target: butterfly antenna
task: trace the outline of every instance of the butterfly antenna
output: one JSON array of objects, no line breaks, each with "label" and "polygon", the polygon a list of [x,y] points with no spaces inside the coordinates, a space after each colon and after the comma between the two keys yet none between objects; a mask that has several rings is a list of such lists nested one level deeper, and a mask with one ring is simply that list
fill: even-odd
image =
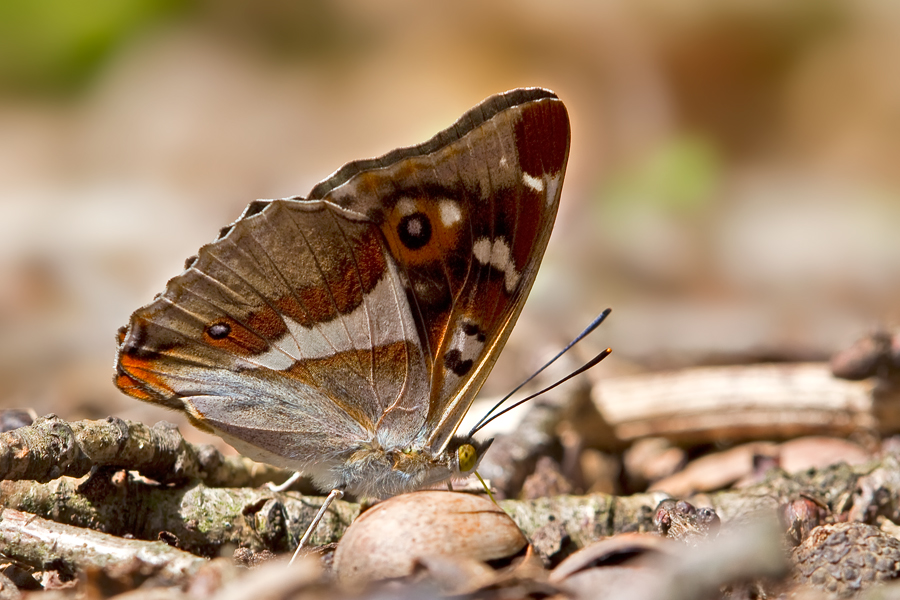
[{"label": "butterfly antenna", "polygon": [[[517,403],[494,416],[491,416],[499,407],[542,372],[562,356],[576,344],[593,331],[606,319],[611,312],[611,307],[603,311],[577,336],[563,349],[546,363],[495,404],[479,421],[471,430],[466,437],[470,437],[492,420],[524,402],[560,384],[590,367],[584,367],[535,395]],[[595,358],[591,367],[612,351],[608,348],[601,358]]]},{"label": "butterfly antenna", "polygon": [[476,432],[497,418],[503,415],[524,403],[549,391],[588,370],[597,364],[605,358],[612,352],[611,348],[607,348],[593,358],[580,368],[547,387],[521,400],[516,402],[488,419],[483,421],[472,433]]}]

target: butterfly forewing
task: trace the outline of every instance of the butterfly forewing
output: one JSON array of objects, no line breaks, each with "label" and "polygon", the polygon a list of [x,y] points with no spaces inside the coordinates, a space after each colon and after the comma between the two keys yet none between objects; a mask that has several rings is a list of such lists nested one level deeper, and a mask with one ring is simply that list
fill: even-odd
[{"label": "butterfly forewing", "polygon": [[387,448],[426,447],[435,454],[443,450],[494,363],[531,288],[555,218],[568,151],[569,131],[565,107],[550,91],[529,88],[491,97],[427,143],[347,165],[312,190],[309,201],[301,198],[252,202],[243,217],[205,248],[153,303],[135,312],[120,339],[116,384],[129,395],[185,411],[198,426],[214,431],[248,456],[296,469],[331,469],[366,444]]},{"label": "butterfly forewing", "polygon": [[432,142],[400,152],[394,162],[366,163],[367,171],[351,163],[313,191],[324,190],[324,199],[363,214],[378,224],[404,278],[407,296],[432,368],[428,416],[424,433],[429,447],[436,451],[442,449],[457,427],[497,357],[533,283],[556,214],[569,146],[568,118],[563,103],[544,90],[520,90],[488,100],[462,118],[450,131],[454,135],[438,134],[444,145],[436,148]]}]

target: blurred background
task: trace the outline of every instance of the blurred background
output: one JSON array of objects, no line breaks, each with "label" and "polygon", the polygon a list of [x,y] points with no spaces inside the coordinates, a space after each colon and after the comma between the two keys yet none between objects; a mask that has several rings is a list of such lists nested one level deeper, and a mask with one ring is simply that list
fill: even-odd
[{"label": "blurred background", "polygon": [[567,2],[458,0],[453,3],[242,0],[8,0],[0,9],[0,407],[27,407],[73,419],[115,415],[152,422],[177,416],[122,396],[111,384],[115,330],[180,272],[185,260],[255,199],[302,195],[344,163],[424,141],[488,95],[521,86],[551,87],[568,106],[572,123],[572,151],[558,221],[532,297],[486,391],[503,392],[609,305],[615,312],[582,351],[612,346],[615,353],[593,377],[694,365],[822,359],[879,326],[897,325],[900,270],[900,4],[878,0],[682,0],[578,0]]}]

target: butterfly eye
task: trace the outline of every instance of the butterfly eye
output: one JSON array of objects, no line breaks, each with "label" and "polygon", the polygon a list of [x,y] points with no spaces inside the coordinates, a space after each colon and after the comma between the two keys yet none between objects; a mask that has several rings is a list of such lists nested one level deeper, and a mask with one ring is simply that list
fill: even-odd
[{"label": "butterfly eye", "polygon": [[226,338],[231,332],[231,327],[226,323],[216,323],[209,326],[206,331],[207,335],[214,340],[220,340]]},{"label": "butterfly eye", "polygon": [[458,461],[460,472],[467,472],[471,470],[475,467],[477,459],[477,452],[472,444],[463,444],[458,448],[457,453]]}]

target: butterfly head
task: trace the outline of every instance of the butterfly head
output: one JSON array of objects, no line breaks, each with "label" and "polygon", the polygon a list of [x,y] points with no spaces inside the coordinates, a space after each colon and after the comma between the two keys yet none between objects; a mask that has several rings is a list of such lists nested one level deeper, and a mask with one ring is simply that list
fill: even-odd
[{"label": "butterfly head", "polygon": [[483,442],[464,437],[454,437],[448,446],[447,453],[449,459],[453,477],[465,477],[473,473],[480,463],[486,452],[493,442],[493,439],[489,439]]}]

